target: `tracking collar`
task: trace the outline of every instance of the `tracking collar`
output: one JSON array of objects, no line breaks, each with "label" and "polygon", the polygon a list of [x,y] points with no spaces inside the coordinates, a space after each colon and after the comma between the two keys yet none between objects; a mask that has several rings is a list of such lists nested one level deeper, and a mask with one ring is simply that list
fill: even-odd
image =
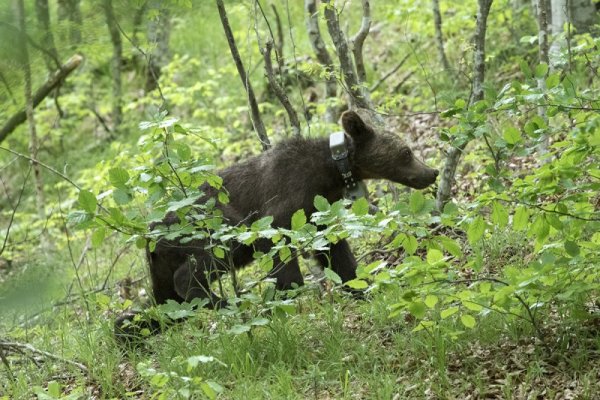
[{"label": "tracking collar", "polygon": [[348,145],[346,141],[346,136],[344,132],[340,131],[331,134],[329,138],[329,145],[332,157],[344,181],[344,197],[353,201],[361,197],[367,197],[367,193],[366,186],[363,181],[357,181],[352,174],[349,158]]}]

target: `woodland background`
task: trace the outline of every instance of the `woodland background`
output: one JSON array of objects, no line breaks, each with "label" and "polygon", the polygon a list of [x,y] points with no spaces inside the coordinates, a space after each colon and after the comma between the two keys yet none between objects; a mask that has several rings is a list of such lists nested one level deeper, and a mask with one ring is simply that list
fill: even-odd
[{"label": "woodland background", "polygon": [[[10,0],[0,5],[0,399],[159,398],[394,398],[504,398],[595,399],[600,391],[600,106],[598,1],[584,0],[405,0],[376,1],[167,0]],[[367,201],[329,203],[316,197],[317,215],[310,220],[301,212],[294,214],[291,231],[271,228],[268,217],[249,227],[228,227],[215,217],[195,230],[211,234],[214,256],[225,259],[229,241],[251,242],[265,236],[276,244],[270,254],[257,253],[255,266],[224,279],[221,287],[232,301],[227,311],[195,311],[190,304],[170,304],[150,310],[158,318],[188,316],[188,321],[129,349],[114,342],[112,323],[119,312],[148,302],[148,281],[144,250],[148,222],[169,211],[189,212],[199,184],[221,185],[213,169],[239,161],[293,135],[320,137],[337,130],[340,112],[349,107],[371,109],[374,121],[403,135],[422,159],[443,171],[435,188],[417,192],[385,182],[369,182],[371,197],[380,211],[369,215]],[[308,282],[295,296],[281,297],[265,279],[275,253],[309,252],[348,236],[359,260],[358,278],[347,285],[367,291],[365,301],[346,296],[333,270],[318,271],[308,257],[302,263]]]}]

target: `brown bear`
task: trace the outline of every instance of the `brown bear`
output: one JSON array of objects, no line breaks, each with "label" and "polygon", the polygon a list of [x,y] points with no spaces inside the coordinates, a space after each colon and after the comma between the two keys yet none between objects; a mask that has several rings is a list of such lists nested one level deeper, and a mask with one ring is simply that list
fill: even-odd
[{"label": "brown bear", "polygon": [[[331,203],[341,199],[348,185],[364,179],[385,179],[418,189],[425,188],[435,182],[438,171],[427,166],[417,158],[400,137],[388,132],[378,132],[354,111],[346,111],[341,118],[347,145],[347,159],[334,161],[327,138],[312,139],[292,138],[257,156],[218,171],[230,200],[227,205],[218,205],[227,224],[249,224],[265,216],[273,216],[273,227],[290,228],[292,214],[302,208],[308,218],[314,211],[314,197],[320,194]],[[195,298],[208,299],[208,307],[219,308],[227,303],[210,290],[210,283],[225,271],[219,268],[205,242],[196,240],[185,243],[163,239],[158,240],[154,251],[147,251],[155,303],[162,304],[170,299],[178,302],[189,301]],[[357,263],[346,240],[342,240],[330,246],[329,254],[316,254],[316,258],[323,267],[330,267],[345,282],[355,278]],[[274,260],[271,276],[276,279],[276,288],[282,290],[304,284],[296,256],[286,263],[281,263],[279,259]],[[231,250],[230,258],[237,269],[252,263],[254,250],[267,252],[272,244],[269,240],[259,241],[253,247],[240,244]],[[134,314],[129,313],[120,317],[116,324],[117,333],[126,333],[125,324]],[[161,224],[167,226],[179,222],[179,217],[168,214]],[[203,191],[211,195],[216,191],[208,187]],[[340,162],[345,163],[347,171],[340,167]],[[156,328],[157,324],[151,323],[151,327]]]}]

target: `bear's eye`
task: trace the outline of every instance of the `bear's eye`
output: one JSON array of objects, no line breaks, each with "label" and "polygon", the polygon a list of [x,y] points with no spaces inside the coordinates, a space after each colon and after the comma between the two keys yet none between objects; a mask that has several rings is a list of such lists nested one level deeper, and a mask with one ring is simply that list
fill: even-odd
[{"label": "bear's eye", "polygon": [[400,152],[400,156],[402,160],[406,162],[410,161],[412,154],[411,150],[408,148],[403,148]]}]

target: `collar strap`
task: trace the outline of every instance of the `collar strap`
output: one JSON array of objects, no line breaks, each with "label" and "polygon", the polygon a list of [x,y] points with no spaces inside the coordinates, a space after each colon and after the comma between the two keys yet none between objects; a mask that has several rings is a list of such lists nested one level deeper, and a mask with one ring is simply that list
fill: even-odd
[{"label": "collar strap", "polygon": [[355,200],[360,197],[366,197],[367,194],[365,184],[361,181],[356,180],[352,173],[349,157],[348,145],[346,135],[340,131],[331,134],[329,140],[330,151],[337,168],[341,175],[344,182],[344,197],[345,197],[351,200]]}]

